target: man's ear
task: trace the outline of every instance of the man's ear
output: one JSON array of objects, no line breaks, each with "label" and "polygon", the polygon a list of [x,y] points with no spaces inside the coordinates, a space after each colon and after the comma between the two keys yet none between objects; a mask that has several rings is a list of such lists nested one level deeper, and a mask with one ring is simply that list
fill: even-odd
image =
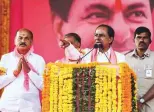
[{"label": "man's ear", "polygon": [[17,45],[17,37],[15,35],[14,41],[14,45]]},{"label": "man's ear", "polygon": [[112,36],[111,38],[109,38],[110,45],[112,42],[113,44],[114,39]]},{"label": "man's ear", "polygon": [[77,48],[80,48],[81,46],[82,45],[78,42],[75,43],[77,44],[75,44]]},{"label": "man's ear", "polygon": [[54,15],[52,19],[53,21],[53,30],[57,36],[58,40],[59,39],[63,37],[62,28],[64,22],[59,16],[55,15]]}]

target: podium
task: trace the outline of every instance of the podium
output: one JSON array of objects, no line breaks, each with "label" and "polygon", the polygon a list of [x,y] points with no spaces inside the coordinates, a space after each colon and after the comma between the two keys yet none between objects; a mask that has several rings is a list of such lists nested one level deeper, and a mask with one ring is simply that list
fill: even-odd
[{"label": "podium", "polygon": [[44,87],[42,93],[42,112],[137,112],[137,95],[136,76],[135,74],[129,67],[126,63],[122,63],[115,65],[114,65],[107,63],[99,63],[79,64],[75,64],[49,63],[46,67],[44,74]]}]

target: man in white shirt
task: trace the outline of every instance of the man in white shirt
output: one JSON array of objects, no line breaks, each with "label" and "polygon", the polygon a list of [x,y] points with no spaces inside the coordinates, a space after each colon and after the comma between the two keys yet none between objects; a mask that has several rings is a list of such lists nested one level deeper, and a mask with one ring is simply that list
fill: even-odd
[{"label": "man in white shirt", "polygon": [[85,50],[87,55],[85,57],[76,49],[75,49],[73,45],[72,45],[68,42],[64,40],[61,40],[62,44],[61,43],[61,47],[65,48],[65,54],[67,58],[74,60],[78,60],[83,63],[87,63],[96,61],[97,62],[109,62],[113,64],[116,64],[121,62],[125,62],[125,57],[124,55],[113,50],[111,46],[114,40],[114,32],[113,28],[107,25],[101,24],[103,25],[99,25],[96,29],[94,38],[96,47],[98,47],[93,50],[88,55],[87,53],[91,50],[89,49]]},{"label": "man in white shirt", "polygon": [[41,112],[41,109],[40,98],[39,94],[42,89],[43,83],[43,77],[42,77],[45,65],[45,63],[44,59],[40,56],[34,53],[33,54],[33,49],[32,45],[33,41],[33,33],[29,30],[24,28],[17,31],[15,39],[15,44],[16,46],[13,52],[11,52],[2,56],[0,65],[4,67],[7,70],[5,75],[1,76],[0,77],[0,89],[4,88],[4,91],[1,97],[0,102],[0,111],[3,112]]}]

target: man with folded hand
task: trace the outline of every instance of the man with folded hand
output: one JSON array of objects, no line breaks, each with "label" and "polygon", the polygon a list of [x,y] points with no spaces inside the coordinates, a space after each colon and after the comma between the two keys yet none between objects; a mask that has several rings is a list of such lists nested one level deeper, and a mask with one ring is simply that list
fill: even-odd
[{"label": "man with folded hand", "polygon": [[13,52],[11,52],[2,56],[1,61],[1,66],[2,66],[7,70],[5,75],[1,76],[0,77],[0,89],[4,87],[4,91],[1,97],[0,102],[0,111],[3,112],[41,112],[41,108],[39,92],[42,90],[43,83],[43,79],[42,75],[44,70],[45,64],[45,63],[44,59],[40,56],[34,53],[33,54],[33,49],[32,45],[33,41],[33,33],[29,30],[24,28],[17,31],[15,39],[15,44],[16,46]]}]

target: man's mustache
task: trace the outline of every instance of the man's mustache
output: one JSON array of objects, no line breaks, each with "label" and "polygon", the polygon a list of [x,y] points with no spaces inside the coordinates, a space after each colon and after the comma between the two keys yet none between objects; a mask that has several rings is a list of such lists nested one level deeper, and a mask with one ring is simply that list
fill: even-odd
[{"label": "man's mustache", "polygon": [[140,42],[139,45],[143,44],[146,45],[146,43],[142,42]]},{"label": "man's mustache", "polygon": [[95,43],[101,43],[101,41],[95,41]]},{"label": "man's mustache", "polygon": [[23,43],[20,43],[20,45],[25,45],[26,47],[26,43],[25,42],[21,42]]}]

